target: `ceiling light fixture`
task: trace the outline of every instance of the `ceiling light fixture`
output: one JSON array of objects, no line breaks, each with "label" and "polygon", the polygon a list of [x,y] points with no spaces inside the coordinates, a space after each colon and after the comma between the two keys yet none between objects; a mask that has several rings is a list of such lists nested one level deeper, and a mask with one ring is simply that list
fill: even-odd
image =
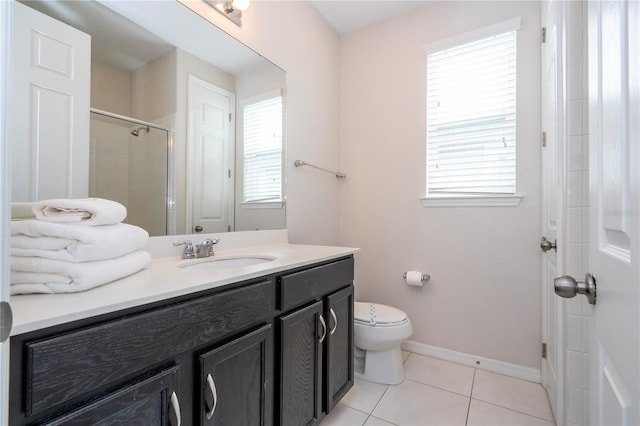
[{"label": "ceiling light fixture", "polygon": [[214,9],[220,13],[225,16],[237,25],[241,27],[242,25],[241,19],[242,17],[242,11],[248,10],[249,4],[249,0],[232,0],[228,1],[210,0],[204,0],[207,4],[211,5]]}]

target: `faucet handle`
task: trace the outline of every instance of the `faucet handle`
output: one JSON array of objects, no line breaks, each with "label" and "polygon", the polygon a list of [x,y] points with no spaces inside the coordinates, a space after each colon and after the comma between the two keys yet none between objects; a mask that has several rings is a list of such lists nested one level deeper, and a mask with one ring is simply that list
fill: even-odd
[{"label": "faucet handle", "polygon": [[182,259],[190,259],[195,257],[195,251],[192,243],[189,239],[184,241],[178,242],[174,242],[173,245],[177,247],[178,246],[184,245],[185,246],[182,254]]},{"label": "faucet handle", "polygon": [[222,240],[220,239],[212,239],[206,238],[199,246],[205,247],[203,246],[211,246],[217,244]]},{"label": "faucet handle", "polygon": [[213,256],[213,246],[221,241],[218,239],[214,239],[206,238],[201,244],[197,244],[195,251],[196,252],[195,256],[198,258]]}]

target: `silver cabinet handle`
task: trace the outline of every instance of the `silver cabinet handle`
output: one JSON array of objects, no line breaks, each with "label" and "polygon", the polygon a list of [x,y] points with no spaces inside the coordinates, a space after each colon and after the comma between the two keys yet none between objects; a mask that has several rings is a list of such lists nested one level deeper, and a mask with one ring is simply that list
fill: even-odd
[{"label": "silver cabinet handle", "polygon": [[212,394],[213,401],[212,402],[212,409],[208,412],[206,412],[207,421],[208,420],[210,420],[213,416],[215,412],[217,405],[217,392],[215,384],[211,374],[208,374],[206,380]]},{"label": "silver cabinet handle", "polygon": [[338,322],[335,312],[332,307],[331,309],[330,307],[330,313],[333,319],[334,323],[334,327],[331,329],[330,334],[331,335],[333,335],[335,332],[337,328]]},{"label": "silver cabinet handle", "polygon": [[177,422],[177,426],[181,426],[181,415],[180,404],[177,396],[175,392],[172,392],[170,399],[171,404],[173,409],[176,414]]},{"label": "silver cabinet handle", "polygon": [[321,314],[319,318],[322,326],[322,334],[320,338],[319,343],[322,343],[324,340],[326,336],[326,330],[327,332],[326,325],[324,319],[322,315]]}]

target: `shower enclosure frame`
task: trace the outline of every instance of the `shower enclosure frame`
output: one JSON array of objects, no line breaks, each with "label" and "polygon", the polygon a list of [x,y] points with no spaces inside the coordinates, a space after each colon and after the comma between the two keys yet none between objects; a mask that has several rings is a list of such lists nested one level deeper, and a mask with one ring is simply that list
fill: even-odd
[{"label": "shower enclosure frame", "polygon": [[145,121],[95,108],[90,108],[90,112],[110,118],[127,121],[133,124],[156,129],[167,132],[167,171],[166,194],[165,204],[166,210],[166,235],[176,235],[176,216],[175,185],[175,131],[169,128],[164,127],[154,123]]}]

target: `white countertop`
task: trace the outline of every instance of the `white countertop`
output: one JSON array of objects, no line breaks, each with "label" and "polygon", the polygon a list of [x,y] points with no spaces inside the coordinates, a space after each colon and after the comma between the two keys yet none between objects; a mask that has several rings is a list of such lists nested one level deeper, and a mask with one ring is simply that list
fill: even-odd
[{"label": "white countertop", "polygon": [[[275,260],[255,265],[208,270],[200,269],[181,268],[176,265],[186,262],[196,262],[201,260],[186,261],[175,255],[168,257],[156,257],[144,270],[125,278],[84,292],[65,294],[41,294],[12,296],[13,324],[11,336],[119,310],[138,306],[229,284],[353,254],[359,250],[357,248],[290,244],[286,242],[274,243],[235,248],[233,244],[227,244],[233,248],[216,250],[213,258],[232,256],[256,256],[275,257]],[[181,237],[162,237],[163,245]]]}]

